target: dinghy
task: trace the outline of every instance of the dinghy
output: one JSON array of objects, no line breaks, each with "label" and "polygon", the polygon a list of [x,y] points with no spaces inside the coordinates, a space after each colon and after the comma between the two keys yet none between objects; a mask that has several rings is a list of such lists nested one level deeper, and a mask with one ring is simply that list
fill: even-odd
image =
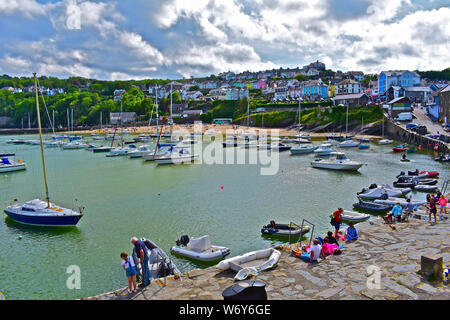
[{"label": "dinghy", "polygon": [[272,220],[270,224],[265,226],[261,229],[261,233],[265,235],[286,236],[293,236],[293,237],[302,235],[307,233],[311,230],[309,226],[303,226],[303,230],[301,227],[295,225],[285,224],[277,224],[273,221]]},{"label": "dinghy", "polygon": [[171,253],[177,254],[182,256],[196,260],[203,261],[215,261],[221,259],[230,254],[230,249],[226,247],[221,246],[217,246],[211,245],[210,237],[207,235],[197,238],[190,238],[186,235],[187,236],[182,236],[180,240],[177,240],[177,246],[175,246],[170,249]]},{"label": "dinghy", "polygon": [[281,252],[273,248],[269,248],[256,251],[249,252],[243,255],[238,256],[221,261],[216,267],[221,270],[226,270],[230,269],[236,272],[240,271],[247,268],[255,268],[259,272],[272,268],[277,264],[281,256]]},{"label": "dinghy", "polygon": [[418,185],[414,186],[414,188],[415,191],[428,192],[432,192],[436,190],[439,187],[435,185],[434,186],[428,185]]},{"label": "dinghy", "polygon": [[388,205],[370,202],[359,200],[359,202],[354,204],[353,203],[353,208],[355,208],[359,210],[367,211],[377,213],[384,213],[392,209],[393,205]]},{"label": "dinghy", "polygon": [[[370,218],[370,215],[352,211],[344,210],[342,214],[341,215],[342,221],[347,222],[361,222],[366,220]],[[332,216],[333,215],[329,216],[332,217]]]},{"label": "dinghy", "polygon": [[[363,199],[371,200],[383,198],[382,197],[387,194],[387,197],[398,197],[403,195],[402,191],[400,190],[387,189],[383,187],[376,187],[376,188],[369,189],[371,188],[365,190],[365,191],[358,194],[357,197]],[[411,191],[410,187],[409,189],[408,187],[409,191]]]},{"label": "dinghy", "polygon": [[[406,206],[408,202],[403,198],[399,198],[391,197],[393,198],[383,199],[378,199],[374,200],[374,203],[382,204],[387,205],[395,205],[396,203],[400,203],[401,206],[404,207]],[[426,200],[412,200],[411,198],[411,204],[413,204],[414,206],[418,205],[416,206],[422,205],[427,203]]]},{"label": "dinghy", "polygon": [[[139,239],[142,240],[146,246],[150,253],[149,262],[150,278],[153,279],[161,278],[172,275],[177,275],[182,274],[166,253],[158,246],[151,240],[144,238]],[[133,252],[132,256],[134,260],[139,275],[142,280],[142,267],[139,261],[138,255],[133,248]]]}]

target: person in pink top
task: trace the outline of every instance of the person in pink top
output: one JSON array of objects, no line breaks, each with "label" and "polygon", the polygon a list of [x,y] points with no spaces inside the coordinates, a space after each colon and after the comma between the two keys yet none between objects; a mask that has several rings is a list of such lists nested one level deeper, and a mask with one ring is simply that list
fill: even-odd
[{"label": "person in pink top", "polygon": [[[443,193],[440,197],[439,200],[440,210],[439,215],[442,221],[442,218],[447,219],[448,219],[447,212],[447,200]],[[442,216],[442,212],[444,212],[445,216],[443,218]]]},{"label": "person in pink top", "polygon": [[342,253],[341,252],[338,245],[334,244],[331,244],[327,241],[329,240],[325,238],[323,240],[321,252],[321,255],[325,260],[327,255],[338,254]]}]

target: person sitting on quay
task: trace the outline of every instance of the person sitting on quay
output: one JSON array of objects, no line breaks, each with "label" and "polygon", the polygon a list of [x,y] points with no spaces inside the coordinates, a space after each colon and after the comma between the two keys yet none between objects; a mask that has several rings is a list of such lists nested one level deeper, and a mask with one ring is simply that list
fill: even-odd
[{"label": "person sitting on quay", "polygon": [[328,235],[324,237],[324,242],[326,239],[328,243],[331,244],[335,244],[339,246],[339,244],[337,240],[337,237],[334,237],[332,232],[330,231],[328,231],[327,234]]},{"label": "person sitting on quay", "polygon": [[358,235],[357,230],[354,226],[354,224],[353,222],[349,222],[349,226],[346,231],[346,235],[345,236],[346,242],[352,242],[358,239]]},{"label": "person sitting on quay", "polygon": [[415,206],[411,203],[411,199],[409,197],[407,200],[407,204],[405,208],[403,216],[401,218],[402,221],[408,220],[409,216],[409,215],[413,213],[414,209]]},{"label": "person sitting on quay", "polygon": [[324,238],[323,240],[321,252],[321,257],[326,260],[326,256],[336,254],[334,255],[338,255],[342,253],[342,252],[337,244],[333,244],[329,243],[327,238]]},{"label": "person sitting on quay", "polygon": [[321,255],[322,246],[319,244],[319,240],[318,239],[314,239],[313,241],[313,245],[312,245],[308,248],[306,250],[310,255],[310,261],[307,266],[311,266],[313,262],[317,262],[318,259]]},{"label": "person sitting on quay", "polygon": [[391,213],[390,213],[387,215],[388,219],[390,222],[391,223],[395,220],[395,221],[399,221],[402,214],[402,208],[399,202],[397,202],[392,209]]}]

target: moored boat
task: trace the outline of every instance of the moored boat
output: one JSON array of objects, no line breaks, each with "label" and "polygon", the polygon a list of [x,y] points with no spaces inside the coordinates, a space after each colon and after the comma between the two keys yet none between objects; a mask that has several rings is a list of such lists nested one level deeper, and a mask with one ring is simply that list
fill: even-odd
[{"label": "moored boat", "polygon": [[192,259],[202,261],[214,261],[219,260],[230,254],[230,249],[223,246],[219,246],[211,245],[210,237],[207,235],[197,238],[193,238],[189,239],[187,235],[181,237],[181,239],[177,241],[177,246],[173,246],[170,250],[172,253],[186,257]]},{"label": "moored boat", "polygon": [[12,160],[12,161],[8,158],[13,157],[15,157],[15,154],[11,153],[13,154],[0,154],[0,173],[10,172],[17,171],[26,170],[26,163],[24,162],[19,158],[16,160]]},{"label": "moored boat", "polygon": [[334,170],[349,171],[356,171],[360,169],[364,164],[360,162],[350,160],[344,153],[339,152],[335,153],[335,158],[329,159],[317,159],[311,162],[311,166],[315,168],[328,169]]},{"label": "moored boat", "polygon": [[300,154],[306,154],[314,152],[317,148],[317,146],[301,145],[300,146],[294,147],[290,149],[291,154],[295,155]]},{"label": "moored boat", "polygon": [[286,236],[297,237],[304,234],[308,233],[310,231],[310,227],[308,226],[303,226],[303,230],[301,227],[294,225],[286,224],[282,224],[274,223],[273,221],[268,225],[264,226],[261,230],[262,235],[281,236]]},{"label": "moored boat", "polygon": [[364,211],[376,213],[384,213],[392,209],[393,205],[388,205],[371,202],[360,200],[359,201],[359,202],[353,204],[353,208]]}]

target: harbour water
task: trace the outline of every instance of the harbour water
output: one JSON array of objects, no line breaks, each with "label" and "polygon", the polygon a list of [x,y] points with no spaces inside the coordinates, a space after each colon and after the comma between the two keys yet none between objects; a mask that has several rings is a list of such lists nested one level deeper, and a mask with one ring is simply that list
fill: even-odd
[{"label": "harbour water", "polygon": [[[118,256],[123,251],[131,253],[132,247],[129,241],[131,236],[149,237],[167,252],[181,235],[198,236],[209,234],[213,244],[230,247],[232,256],[282,243],[261,236],[260,228],[271,220],[282,223],[294,222],[300,224],[303,217],[314,223],[317,233],[324,233],[330,229],[329,214],[338,207],[351,208],[356,199],[356,192],[373,183],[392,183],[398,172],[417,169],[442,172],[438,187],[450,176],[449,164],[434,162],[432,154],[422,153],[407,154],[412,162],[399,162],[400,154],[391,152],[392,146],[377,146],[372,144],[370,149],[362,150],[351,148],[344,150],[350,159],[368,163],[356,173],[339,172],[315,169],[310,166],[313,155],[291,156],[289,152],[280,153],[279,172],[274,175],[260,175],[260,165],[214,165],[198,164],[175,166],[158,166],[154,163],[126,157],[110,158],[84,150],[45,149],[50,195],[52,201],[66,207],[86,206],[85,215],[75,228],[50,228],[26,226],[15,222],[2,213],[0,224],[0,289],[7,299],[72,299],[90,296],[124,287],[127,281]],[[44,197],[39,146],[5,144],[12,136],[0,136],[0,153],[14,153],[28,164],[26,171],[0,175],[0,202],[3,208],[10,199],[29,200]],[[66,285],[68,277],[67,268],[73,265],[80,266],[82,288],[70,290]],[[202,267],[190,261],[170,255],[181,271]],[[413,198],[425,199],[425,193],[414,193]],[[258,152],[255,148],[246,152]]]}]

